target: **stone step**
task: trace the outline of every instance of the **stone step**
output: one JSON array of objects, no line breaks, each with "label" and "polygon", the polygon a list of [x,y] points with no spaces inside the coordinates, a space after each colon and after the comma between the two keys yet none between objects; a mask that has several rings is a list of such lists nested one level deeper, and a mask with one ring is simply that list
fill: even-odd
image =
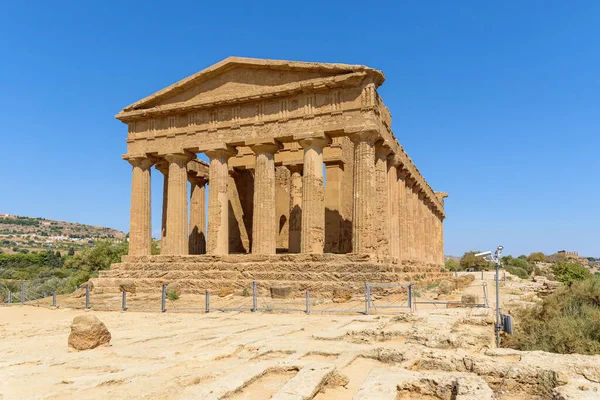
[{"label": "stone step", "polygon": [[99,277],[106,278],[130,278],[134,279],[141,278],[171,280],[194,279],[199,279],[242,280],[246,279],[259,281],[270,280],[324,281],[353,281],[363,282],[370,281],[382,283],[386,282],[405,281],[410,279],[409,275],[384,272],[373,272],[369,273],[355,272],[336,273],[322,272],[269,272],[243,271],[215,271],[211,270],[203,271],[182,271],[178,270],[150,271],[111,270],[102,272]]},{"label": "stone step", "polygon": [[[103,293],[117,293],[120,291],[119,286],[121,283],[133,280],[136,286],[137,293],[159,293],[163,284],[176,283],[183,294],[187,293],[194,294],[204,294],[207,289],[214,294],[224,288],[230,288],[236,290],[241,294],[244,289],[251,290],[253,279],[238,279],[234,280],[222,279],[193,279],[167,280],[159,278],[141,278],[137,279],[109,278],[101,277],[94,280],[94,290]],[[316,293],[330,293],[336,290],[342,290],[349,291],[355,294],[359,294],[364,292],[364,281],[323,281],[307,280],[303,281],[293,280],[264,280],[262,281],[257,281],[258,288],[261,293],[266,293],[270,287],[289,287],[295,292],[301,295],[306,291],[310,291]],[[406,281],[398,281],[395,283],[409,283]],[[424,281],[423,286],[430,282]]]},{"label": "stone step", "polygon": [[147,271],[179,270],[200,271],[210,270],[233,271],[245,271],[249,270],[256,271],[281,272],[353,272],[357,271],[366,272],[391,272],[398,273],[432,271],[439,271],[439,267],[427,267],[411,265],[390,265],[370,263],[349,263],[345,264],[331,263],[243,263],[226,263],[222,262],[200,263],[157,262],[148,264],[140,263],[125,263],[113,264],[110,270],[117,270],[136,271],[140,270]]}]

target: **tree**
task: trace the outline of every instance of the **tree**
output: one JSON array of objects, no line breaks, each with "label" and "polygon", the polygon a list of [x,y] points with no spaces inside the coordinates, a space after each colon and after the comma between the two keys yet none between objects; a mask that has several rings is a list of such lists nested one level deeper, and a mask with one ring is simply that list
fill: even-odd
[{"label": "tree", "polygon": [[460,261],[460,266],[464,269],[484,270],[491,268],[491,263],[484,258],[475,256],[475,254],[479,252],[472,251],[470,252],[466,252],[463,256]]},{"label": "tree", "polygon": [[454,259],[450,258],[445,263],[445,268],[450,271],[459,271],[461,268],[459,262]]},{"label": "tree", "polygon": [[532,252],[528,257],[528,261],[533,262],[545,262],[546,260],[546,256],[541,252]]},{"label": "tree", "polygon": [[574,281],[579,281],[587,279],[592,277],[591,272],[581,265],[577,263],[571,262],[561,262],[554,263],[551,268],[556,280],[561,282],[565,284],[568,284]]}]

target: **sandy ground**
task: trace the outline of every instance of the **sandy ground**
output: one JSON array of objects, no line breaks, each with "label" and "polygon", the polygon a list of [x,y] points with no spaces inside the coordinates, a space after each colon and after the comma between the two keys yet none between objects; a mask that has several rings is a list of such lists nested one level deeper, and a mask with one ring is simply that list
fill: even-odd
[{"label": "sandy ground", "polygon": [[[589,376],[600,378],[600,357],[562,356],[535,353],[531,355],[506,349],[494,350],[493,310],[485,308],[466,308],[420,307],[415,313],[395,311],[384,315],[336,314],[331,313],[217,312],[210,313],[105,311],[13,305],[0,308],[0,399],[105,399],[120,398],[143,399],[353,399],[412,399],[558,398],[547,396],[558,386],[569,389],[572,381],[588,388],[585,394],[599,394]],[[111,346],[81,352],[68,352],[67,341],[73,317],[86,313],[95,314],[112,333]],[[481,293],[481,283],[477,283],[465,292]],[[558,376],[560,370],[561,379],[544,380],[547,375]],[[578,388],[575,397],[564,396],[560,398],[584,398]],[[422,299],[432,295],[424,292]],[[463,392],[468,397],[455,396]]]}]

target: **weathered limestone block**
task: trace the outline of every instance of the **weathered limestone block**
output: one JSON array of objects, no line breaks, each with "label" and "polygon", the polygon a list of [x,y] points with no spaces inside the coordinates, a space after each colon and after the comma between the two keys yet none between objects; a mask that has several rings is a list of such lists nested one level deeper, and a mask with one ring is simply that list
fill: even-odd
[{"label": "weathered limestone block", "polygon": [[437,293],[440,294],[450,294],[454,291],[456,287],[454,282],[450,280],[442,280],[439,284],[437,288]]},{"label": "weathered limestone block", "polygon": [[92,349],[101,346],[109,346],[111,338],[111,335],[104,323],[99,320],[95,315],[81,315],[74,318],[71,327],[71,332],[68,339],[68,345],[70,350],[75,350],[75,351]]},{"label": "weathered limestone block", "polygon": [[471,294],[463,294],[461,298],[461,303],[462,303],[469,306],[474,306],[479,303],[479,296]]},{"label": "weathered limestone block", "polygon": [[333,302],[336,303],[344,303],[349,301],[352,299],[352,295],[349,291],[340,289],[338,289],[333,291]]},{"label": "weathered limestone block", "polygon": [[276,286],[272,286],[271,288],[270,286],[270,292],[271,298],[276,299],[282,299],[289,298],[293,295],[292,288],[290,287]]},{"label": "weathered limestone block", "polygon": [[137,292],[137,287],[135,281],[132,279],[128,279],[121,281],[118,286],[119,286],[119,291],[122,292],[126,292],[134,294]]}]

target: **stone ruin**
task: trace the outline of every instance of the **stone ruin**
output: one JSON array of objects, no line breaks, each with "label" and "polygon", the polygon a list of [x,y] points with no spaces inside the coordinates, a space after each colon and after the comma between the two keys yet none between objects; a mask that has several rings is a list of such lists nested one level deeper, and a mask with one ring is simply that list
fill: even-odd
[{"label": "stone ruin", "polygon": [[[155,291],[164,283],[177,282],[183,291],[197,292],[223,285],[246,287],[252,281],[304,290],[329,291],[341,286],[362,288],[364,282],[438,281],[442,277],[444,201],[447,193],[433,191],[392,133],[390,112],[376,91],[385,79],[383,73],[367,66],[283,61],[230,57],[124,108],[116,117],[128,126],[127,153],[122,156],[132,165],[132,180],[129,255],[100,275],[95,285],[106,291],[117,291],[122,280],[134,279],[138,291]],[[151,175],[153,165],[164,177],[162,212],[161,255],[151,255]],[[196,158],[202,152],[210,159],[208,164]]]}]

